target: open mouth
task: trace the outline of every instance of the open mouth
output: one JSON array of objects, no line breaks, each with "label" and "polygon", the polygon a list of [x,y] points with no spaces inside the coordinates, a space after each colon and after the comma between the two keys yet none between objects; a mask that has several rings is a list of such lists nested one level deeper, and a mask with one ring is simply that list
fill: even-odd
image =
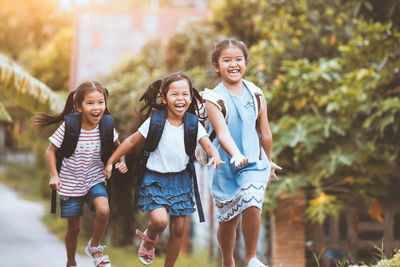
[{"label": "open mouth", "polygon": [[241,72],[237,69],[231,69],[233,70],[228,70],[228,73],[231,73],[236,74]]},{"label": "open mouth", "polygon": [[100,118],[101,114],[102,113],[92,113],[91,116],[92,117],[96,119]]},{"label": "open mouth", "polygon": [[184,103],[182,104],[176,104],[174,105],[176,110],[181,111],[183,111],[185,108],[185,104]]}]

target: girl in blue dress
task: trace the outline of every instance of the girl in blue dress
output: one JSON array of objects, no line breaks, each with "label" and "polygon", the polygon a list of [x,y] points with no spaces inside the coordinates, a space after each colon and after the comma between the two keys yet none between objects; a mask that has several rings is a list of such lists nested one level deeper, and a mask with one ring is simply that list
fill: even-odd
[{"label": "girl in blue dress", "polygon": [[[184,74],[179,72],[170,74],[163,79],[153,82],[147,89],[141,99],[145,101],[146,105],[142,110],[148,110],[146,115],[149,116],[152,109],[167,109],[167,117],[160,141],[156,149],[150,155],[146,165],[145,175],[139,189],[138,209],[149,213],[151,221],[144,232],[137,230],[137,234],[143,239],[139,249],[138,256],[142,264],[149,265],[154,261],[155,253],[154,247],[159,235],[163,232],[169,223],[170,233],[165,259],[164,267],[174,266],[180,250],[185,221],[195,211],[193,197],[193,184],[187,168],[189,157],[185,151],[183,118],[186,111],[196,114],[198,110],[197,103],[201,100],[198,92],[193,88],[190,79]],[[106,177],[111,176],[112,165],[133,148],[144,143],[148,134],[150,122],[149,117],[137,131],[128,137],[111,156],[105,168]],[[208,165],[217,168],[222,162],[216,149],[211,143],[203,126],[199,123],[198,127],[197,140],[210,158]],[[161,95],[161,101],[158,100]]]},{"label": "girl in blue dress", "polygon": [[[256,258],[256,248],[260,230],[262,205],[265,191],[271,176],[276,180],[275,169],[282,169],[271,161],[271,153],[272,137],[268,122],[266,101],[262,94],[262,90],[252,83],[243,79],[248,63],[248,55],[247,48],[243,42],[232,40],[225,40],[215,44],[212,54],[212,63],[215,70],[223,81],[212,90],[204,90],[203,97],[206,101],[206,110],[211,125],[217,136],[213,142],[220,154],[221,160],[232,163],[221,165],[217,170],[211,170],[210,178],[211,190],[216,206],[216,214],[219,222],[217,235],[223,259],[223,267],[235,267],[233,254],[236,237],[236,231],[239,221],[238,215],[242,215],[242,230],[245,246],[245,259],[249,267],[255,267],[266,266]],[[216,99],[222,99],[227,110],[225,118]],[[260,106],[259,111],[255,95],[256,93],[261,94]]]}]

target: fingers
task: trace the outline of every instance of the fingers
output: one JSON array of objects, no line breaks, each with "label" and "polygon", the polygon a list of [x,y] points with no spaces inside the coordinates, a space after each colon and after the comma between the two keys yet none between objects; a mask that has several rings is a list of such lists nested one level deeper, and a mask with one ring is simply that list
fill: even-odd
[{"label": "fingers", "polygon": [[279,166],[273,162],[271,162],[271,169],[276,170],[274,169],[281,170],[282,170],[282,167]]},{"label": "fingers", "polygon": [[274,181],[279,181],[279,179],[277,175],[276,175],[274,171],[272,172],[271,173],[270,178],[271,176],[276,180]]},{"label": "fingers", "polygon": [[57,177],[51,177],[49,183],[50,188],[52,188],[52,189],[57,191],[61,189],[62,184],[61,180]]},{"label": "fingers", "polygon": [[243,156],[243,155],[239,153],[237,154],[236,154],[231,158],[230,163],[235,165],[236,168],[244,166],[248,161],[248,158]]},{"label": "fingers", "polygon": [[121,172],[122,173],[126,173],[128,170],[128,168],[124,162],[119,162],[115,164],[115,168]]},{"label": "fingers", "polygon": [[226,162],[219,160],[221,159],[215,158],[211,158],[209,162],[206,165],[207,167],[213,165],[214,169],[217,169],[220,164],[224,164]]},{"label": "fingers", "polygon": [[111,164],[107,164],[104,171],[104,174],[107,180],[108,179],[111,177],[112,170],[112,166]]}]

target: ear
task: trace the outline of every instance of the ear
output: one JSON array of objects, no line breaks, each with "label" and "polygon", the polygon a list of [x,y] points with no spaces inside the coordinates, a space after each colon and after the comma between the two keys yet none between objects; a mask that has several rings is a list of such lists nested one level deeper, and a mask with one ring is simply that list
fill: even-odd
[{"label": "ear", "polygon": [[219,69],[218,64],[219,63],[213,62],[213,67],[215,71],[215,72],[219,73]]},{"label": "ear", "polygon": [[247,68],[249,61],[247,60],[245,60],[245,64],[246,68]]},{"label": "ear", "polygon": [[75,108],[76,106],[77,111],[82,112],[82,109],[80,105],[76,105]]},{"label": "ear", "polygon": [[162,103],[166,105],[167,104],[167,100],[165,96],[163,94],[162,97]]}]

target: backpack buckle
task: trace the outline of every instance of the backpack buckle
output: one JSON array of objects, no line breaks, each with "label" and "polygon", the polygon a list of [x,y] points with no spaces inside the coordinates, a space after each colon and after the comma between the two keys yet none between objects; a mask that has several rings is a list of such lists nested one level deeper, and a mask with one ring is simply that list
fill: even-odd
[{"label": "backpack buckle", "polygon": [[143,154],[146,158],[149,158],[150,154],[150,152],[148,151],[144,151]]}]

